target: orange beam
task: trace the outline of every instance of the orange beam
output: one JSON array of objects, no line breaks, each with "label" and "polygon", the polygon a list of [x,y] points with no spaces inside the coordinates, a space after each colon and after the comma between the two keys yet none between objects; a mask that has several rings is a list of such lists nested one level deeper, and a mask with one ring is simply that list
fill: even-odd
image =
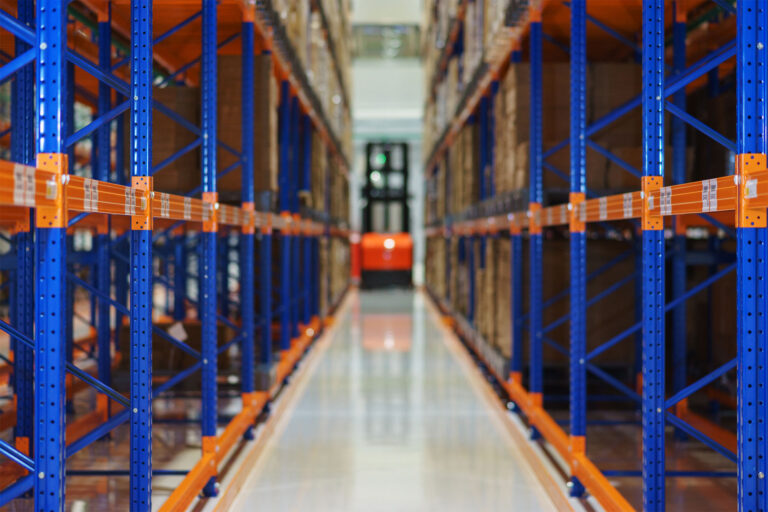
[{"label": "orange beam", "polygon": [[220,463],[246,431],[249,428],[253,425],[256,418],[261,412],[269,399],[269,394],[265,392],[256,392],[243,395],[243,401],[244,409],[232,419],[225,430],[217,440],[217,454],[218,458],[217,463]]},{"label": "orange beam", "polygon": [[209,453],[203,455],[177,488],[173,492],[160,508],[159,512],[166,512],[186,510],[196,498],[201,490],[212,477],[216,475],[216,467],[217,467],[215,454]]}]

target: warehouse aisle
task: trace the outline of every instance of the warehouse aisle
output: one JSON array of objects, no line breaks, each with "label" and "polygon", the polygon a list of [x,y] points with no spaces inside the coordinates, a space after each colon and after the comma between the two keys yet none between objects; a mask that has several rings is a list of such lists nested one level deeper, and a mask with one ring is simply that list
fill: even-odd
[{"label": "warehouse aisle", "polygon": [[543,511],[555,509],[540,483],[495,414],[481,397],[445,340],[421,293],[399,291],[353,293],[332,334],[330,344],[318,346],[319,360],[299,389],[294,406],[288,407],[231,510],[293,510],[333,511],[512,510]]}]

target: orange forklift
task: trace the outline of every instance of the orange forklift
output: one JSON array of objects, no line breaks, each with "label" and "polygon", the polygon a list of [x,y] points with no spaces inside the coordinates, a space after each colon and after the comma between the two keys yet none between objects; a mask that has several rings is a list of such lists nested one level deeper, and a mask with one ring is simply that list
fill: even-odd
[{"label": "orange forklift", "polygon": [[362,191],[363,206],[361,248],[361,286],[365,289],[388,287],[408,287],[412,286],[413,242],[410,232],[410,218],[408,184],[408,145],[404,143],[380,142],[369,142],[366,146],[366,181]]}]

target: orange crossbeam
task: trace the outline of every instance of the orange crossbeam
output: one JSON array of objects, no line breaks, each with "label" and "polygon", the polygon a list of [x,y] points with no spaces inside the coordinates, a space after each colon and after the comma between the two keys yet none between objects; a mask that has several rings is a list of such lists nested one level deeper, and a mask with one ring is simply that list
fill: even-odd
[{"label": "orange crossbeam", "polygon": [[[131,217],[151,212],[153,219],[169,221],[183,221],[205,223],[215,215],[221,226],[265,226],[271,223],[274,228],[279,230],[289,226],[288,221],[274,217],[267,213],[256,212],[249,208],[243,208],[181,196],[151,191],[148,198],[145,192],[136,187],[131,187],[70,175],[60,175],[33,167],[0,160],[0,206],[8,206],[0,214],[0,223],[14,230],[24,229],[26,208],[53,208],[62,198],[58,196],[64,194],[64,202],[69,212],[93,214],[78,222],[79,227],[106,229],[106,216]],[[324,225],[308,219],[290,220],[297,225],[303,234],[320,234]],[[348,229],[338,230],[343,235],[348,233]]]},{"label": "orange crossbeam", "polygon": [[589,460],[585,454],[576,454],[571,460],[574,470],[575,475],[584,486],[607,511],[612,512],[632,512],[635,510],[607,479],[593,463]]},{"label": "orange crossbeam", "polygon": [[244,409],[232,419],[225,430],[217,440],[217,464],[219,464],[246,431],[249,428],[254,424],[255,420],[261,412],[269,399],[268,393],[264,392],[254,392],[243,396]]},{"label": "orange crossbeam", "polygon": [[[640,218],[644,207],[656,216],[684,218],[682,226],[709,226],[696,214],[708,214],[727,226],[735,224],[726,213],[736,211],[737,186],[733,175],[719,178],[660,188],[651,192],[645,199],[641,191],[631,192],[591,199],[574,203],[570,202],[542,208],[534,204],[526,211],[513,212],[508,214],[463,221],[453,224],[449,230],[458,235],[493,234],[504,225],[515,232],[531,228],[526,219],[534,219],[536,227],[568,226],[572,212],[579,222],[592,223]],[[751,174],[747,186],[748,194],[745,204],[751,208],[768,208],[768,170]],[[448,229],[444,227],[431,227],[426,230],[427,236],[437,236],[448,233]]]},{"label": "orange crossbeam", "polygon": [[216,475],[217,465],[216,456],[212,453],[208,453],[203,455],[184,479],[163,504],[158,511],[163,512],[167,512],[185,510],[189,507],[210,479]]}]

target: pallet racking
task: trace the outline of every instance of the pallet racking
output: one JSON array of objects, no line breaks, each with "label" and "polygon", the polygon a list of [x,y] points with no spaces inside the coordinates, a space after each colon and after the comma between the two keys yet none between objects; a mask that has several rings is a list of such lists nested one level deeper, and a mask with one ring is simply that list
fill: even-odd
[{"label": "pallet racking", "polygon": [[[544,439],[564,464],[572,496],[592,495],[606,510],[634,510],[632,503],[608,479],[640,477],[643,510],[663,510],[675,497],[669,478],[735,478],[739,489],[731,497],[741,510],[760,510],[768,507],[765,489],[764,384],[766,338],[765,309],[765,218],[768,201],[766,154],[766,79],[765,30],[768,14],[764,2],[636,0],[631,2],[512,0],[507,3],[506,26],[475,69],[464,69],[466,80],[455,111],[448,111],[446,125],[436,135],[425,166],[434,184],[450,164],[450,157],[465,126],[478,124],[477,166],[479,193],[470,209],[447,215],[444,206],[427,222],[428,243],[445,246],[444,274],[434,273],[427,280],[430,293],[479,361],[531,427],[531,439]],[[486,168],[494,172],[494,111],[501,76],[525,60],[530,68],[530,149],[527,190],[497,196],[484,180]],[[731,326],[737,346],[737,356],[693,377],[687,376],[686,301],[736,271],[736,324]],[[586,452],[602,442],[588,435],[587,404],[606,399],[588,393],[588,375],[610,386],[635,406],[642,436],[641,470],[601,469]],[[480,332],[477,319],[475,269],[482,266],[475,249],[500,236],[509,238],[511,340],[508,359],[498,352]],[[626,58],[638,62],[642,71],[642,93],[587,124],[588,49],[597,47],[601,50],[623,48]],[[545,53],[568,57],[570,75],[569,100],[570,129],[568,139],[546,148],[542,139],[542,75]],[[704,84],[717,91],[720,79],[734,73],[737,111],[735,142],[685,111],[689,96]],[[606,341],[587,331],[587,309],[634,281],[636,322]],[[734,172],[701,181],[686,182],[686,139],[697,131],[735,154]],[[735,431],[717,424],[688,408],[688,399],[730,373],[738,373],[738,388],[731,404],[738,410]],[[724,457],[737,471],[682,471],[667,466],[668,424],[674,427],[676,439],[693,438]],[[642,122],[642,166],[638,169],[593,140],[595,134],[640,107]],[[601,155],[638,178],[640,185],[633,191],[609,194],[587,188],[587,149]],[[544,399],[544,348],[553,349],[567,360],[569,385],[567,421],[558,420]],[[428,85],[433,97],[450,59],[463,50],[460,40],[465,14],[471,1],[458,1]],[[565,291],[543,298],[542,281],[554,268],[544,267],[543,258],[554,232],[568,238],[568,250],[555,264],[571,268]],[[636,381],[631,384],[607,371],[595,359],[625,340],[636,340]],[[687,270],[696,261],[687,254],[695,226],[706,226],[708,276],[688,289]],[[592,271],[587,268],[587,247],[600,236],[628,241],[631,249]],[[635,254],[635,273],[614,280],[589,298],[587,292],[590,281]],[[570,184],[566,202],[545,194],[542,181],[546,170]],[[567,314],[544,325],[543,312],[563,297],[570,297]],[[469,270],[463,286],[449,286],[459,269],[452,267],[451,254],[455,249]],[[546,159],[568,146],[570,173],[558,168]],[[568,323],[567,347],[553,340],[550,331]],[[735,254],[724,258],[714,249],[735,239]],[[427,185],[433,202],[451,190]],[[718,23],[711,23],[711,12],[689,21],[688,14],[701,14],[701,8],[715,10]],[[454,289],[464,297],[465,312],[458,311]],[[671,152],[671,174],[665,181],[665,161]],[[551,34],[568,34],[569,45]],[[667,313],[673,318],[669,330],[666,325]],[[673,364],[667,364],[668,344]],[[524,310],[526,286],[528,310]]]},{"label": "pallet racking", "polygon": [[[215,496],[218,492],[217,474],[240,440],[253,439],[253,427],[328,321],[346,289],[346,277],[328,263],[328,244],[343,252],[349,232],[343,204],[331,205],[330,187],[343,188],[349,168],[339,123],[330,119],[280,18],[268,0],[113,1],[11,0],[0,2],[0,33],[3,37],[0,84],[12,80],[11,121],[0,138],[10,135],[10,159],[0,161],[0,219],[13,248],[2,268],[14,275],[9,281],[10,322],[0,320],[0,328],[11,336],[13,356],[3,359],[13,384],[13,403],[1,415],[4,430],[13,426],[14,442],[0,441],[0,452],[9,460],[0,467],[0,506],[31,492],[35,510],[64,510],[68,476],[129,476],[131,510],[151,510],[153,475],[175,475],[184,477],[160,510],[184,510],[198,495]],[[201,454],[195,466],[184,470],[153,469],[153,403],[199,372]],[[257,54],[270,55],[281,88],[278,210],[254,193],[254,93],[254,59]],[[242,117],[227,121],[241,124],[242,151],[223,143],[217,135],[217,59],[223,51],[242,55]],[[123,470],[67,470],[68,459],[95,442],[116,443],[109,434],[126,422],[130,429],[130,449]],[[197,147],[201,152],[202,185],[185,197],[153,189],[153,174]],[[174,82],[201,86],[201,126],[196,125],[152,98],[154,86]],[[194,141],[159,164],[153,161],[153,112],[157,109],[194,134]],[[239,411],[220,428],[220,377],[217,359],[234,346],[239,347]],[[153,360],[153,338],[190,356],[194,363],[155,380],[152,372],[166,362]],[[314,180],[313,137],[319,139],[329,159],[322,161],[324,200],[308,207],[299,201]],[[348,109],[347,89],[333,39],[323,7],[328,3],[314,0],[310,8],[320,13],[344,104]],[[85,316],[75,309],[76,287],[89,293],[91,340],[75,340],[74,321]],[[199,350],[156,322],[181,322],[196,314],[201,337]],[[242,171],[239,204],[220,202],[216,182],[237,167]],[[76,415],[72,400],[84,388],[98,390],[97,408],[86,415]],[[128,359],[129,377],[124,390],[114,378],[113,366]],[[75,101],[94,111],[86,126],[75,126]],[[236,163],[225,169],[216,168],[219,150],[236,156]],[[123,325],[128,332],[130,349],[124,352],[117,341]],[[279,318],[279,349],[273,354],[273,319]],[[94,368],[84,369],[75,353],[97,360]],[[278,238],[280,249],[273,267],[273,236]],[[90,153],[76,143],[94,137]],[[90,248],[77,235],[93,234]],[[280,287],[273,305],[273,282]],[[122,171],[127,157],[130,180]]]}]

